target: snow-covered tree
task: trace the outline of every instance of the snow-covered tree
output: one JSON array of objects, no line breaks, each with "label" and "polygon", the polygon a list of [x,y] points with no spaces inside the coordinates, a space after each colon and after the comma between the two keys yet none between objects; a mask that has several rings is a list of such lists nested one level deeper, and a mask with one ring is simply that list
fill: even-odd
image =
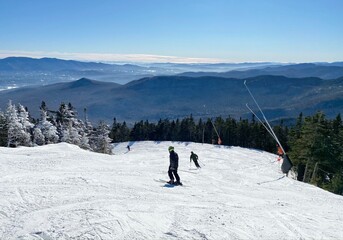
[{"label": "snow-covered tree", "polygon": [[18,119],[22,126],[23,133],[22,136],[21,145],[26,146],[30,146],[32,145],[31,134],[34,124],[30,122],[29,118],[29,114],[27,110],[23,105],[19,104],[18,105]]},{"label": "snow-covered tree", "polygon": [[28,118],[28,114],[24,107],[21,105],[19,105],[19,114],[18,112],[15,106],[16,105],[13,105],[11,101],[10,101],[7,107],[6,113],[6,117],[8,124],[8,143],[7,145],[12,147],[23,146],[30,146],[32,145],[31,136],[31,129],[33,126],[33,124],[29,122]]},{"label": "snow-covered tree", "polygon": [[93,127],[90,121],[88,121],[87,113],[87,109],[85,107],[84,110],[85,120],[83,123],[80,119],[79,121],[79,125],[80,125],[79,129],[81,137],[80,144],[79,146],[84,149],[92,150],[91,149],[89,137],[90,136],[91,136],[93,132]]},{"label": "snow-covered tree", "polygon": [[60,140],[63,142],[71,143],[72,144],[79,145],[81,137],[78,130],[78,124],[79,126],[78,120],[76,117],[76,113],[74,109],[70,103],[67,105],[63,103],[60,106],[58,113],[57,111],[57,116],[56,120],[58,124],[58,128],[60,135]]},{"label": "snow-covered tree", "polygon": [[7,146],[8,138],[8,124],[4,113],[2,112],[0,112],[0,146]]},{"label": "snow-covered tree", "polygon": [[76,129],[69,123],[69,125],[65,126],[66,125],[61,126],[61,142],[64,142],[76,145],[80,145],[80,143],[81,137]]},{"label": "snow-covered tree", "polygon": [[19,104],[18,105],[18,118],[21,123],[26,130],[29,131],[33,128],[34,124],[30,122],[29,115],[28,111],[27,110],[23,105]]},{"label": "snow-covered tree", "polygon": [[41,108],[41,119],[37,126],[41,131],[45,139],[45,144],[57,143],[59,139],[58,132],[57,134],[57,129],[47,118],[47,112],[45,108]]},{"label": "snow-covered tree", "polygon": [[90,123],[86,122],[87,123],[83,123],[80,119],[78,125],[78,130],[81,137],[80,136],[80,141],[79,145],[81,148],[90,150],[91,148],[89,142],[89,137],[92,131],[93,130],[89,128],[92,128],[91,125],[89,126]]},{"label": "snow-covered tree", "polygon": [[44,145],[45,143],[45,138],[43,134],[42,133],[40,128],[36,127],[35,129],[34,127],[33,134],[33,140],[34,144],[39,145]]},{"label": "snow-covered tree", "polygon": [[57,114],[56,121],[59,125],[60,139],[61,141],[77,145],[85,149],[90,149],[89,141],[88,136],[90,132],[91,125],[87,121],[86,125],[81,119],[77,119],[77,113],[71,104],[65,105],[67,104],[62,103]]},{"label": "snow-covered tree", "polygon": [[110,143],[111,143],[111,139],[109,137],[110,128],[109,127],[105,122],[101,121],[91,136],[90,141],[91,148],[96,152],[108,154],[112,154],[112,151]]}]

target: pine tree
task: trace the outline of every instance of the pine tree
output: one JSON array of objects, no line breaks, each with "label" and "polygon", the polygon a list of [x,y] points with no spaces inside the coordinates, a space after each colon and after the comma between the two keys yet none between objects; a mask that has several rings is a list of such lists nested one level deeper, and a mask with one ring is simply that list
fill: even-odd
[{"label": "pine tree", "polygon": [[[222,140],[223,138],[222,130],[223,132],[225,122],[224,121],[222,118],[223,117],[217,117],[214,122],[213,124],[214,126],[214,130],[216,135],[215,140],[216,138],[216,143],[219,144],[219,138]],[[222,142],[220,143],[221,145],[222,143]]]},{"label": "pine tree", "polygon": [[331,179],[330,178],[330,182],[325,184],[324,188],[337,194],[339,194],[343,195],[343,140],[343,129],[342,122],[340,114],[338,114],[336,118],[332,121],[332,153],[333,157],[331,162],[330,165],[331,169],[334,173]]},{"label": "pine tree", "polygon": [[6,120],[6,118],[3,112],[0,112],[0,146],[7,146],[8,140],[8,124]]},{"label": "pine tree", "polygon": [[[330,171],[330,167],[332,159],[333,159],[332,138],[329,130],[328,123],[325,118],[325,115],[321,112],[319,112],[312,117],[306,117],[301,128],[300,135],[295,141],[290,143],[291,149],[290,155],[294,162],[297,167],[298,171],[304,171],[302,179],[305,182],[311,182],[314,184],[319,185],[323,183],[327,177],[327,173],[323,172],[326,171]],[[325,171],[317,171],[319,168],[323,170]]]},{"label": "pine tree", "polygon": [[242,147],[248,147],[249,139],[250,139],[249,134],[250,136],[249,129],[249,125],[248,120],[241,120],[238,124],[238,145]]},{"label": "pine tree", "polygon": [[57,113],[57,117],[58,129],[60,136],[60,141],[65,142],[80,146],[81,145],[82,131],[83,133],[82,125],[83,127],[82,121],[76,118],[77,113],[73,107],[70,102],[68,105],[67,105],[63,103],[60,106],[59,110]]},{"label": "pine tree", "polygon": [[36,127],[39,128],[44,137],[45,144],[49,144],[56,143],[58,142],[59,138],[58,134],[57,129],[48,119],[47,111],[46,106],[41,108],[41,117]]},{"label": "pine tree", "polygon": [[130,139],[134,139],[136,141],[140,141],[144,140],[143,121],[141,121],[136,123],[135,123],[130,133]]},{"label": "pine tree", "polygon": [[93,133],[90,138],[90,145],[93,150],[93,151],[101,153],[110,154],[112,154],[112,151],[110,143],[111,143],[111,139],[109,137],[110,130],[108,125],[105,122],[101,121],[100,121],[99,125],[98,125]]},{"label": "pine tree", "polygon": [[13,105],[11,101],[8,104],[6,112],[6,120],[8,124],[8,141],[7,146],[13,147],[22,146],[30,146],[32,145],[30,132],[28,132],[30,124],[28,123],[26,117],[24,116],[28,116],[24,109],[20,107],[20,111],[21,111],[20,115],[19,115],[15,105]]},{"label": "pine tree", "polygon": [[236,120],[230,117],[226,120],[227,131],[226,129],[226,137],[223,137],[228,140],[225,140],[225,141],[227,145],[229,145],[233,146],[237,145],[237,124]]},{"label": "pine tree", "polygon": [[180,127],[180,137],[182,140],[183,141],[188,141],[186,142],[193,141],[195,138],[195,133],[194,135],[195,129],[195,125],[194,120],[192,116],[192,115],[189,117],[185,118],[181,120]]},{"label": "pine tree", "polygon": [[180,120],[178,119],[176,119],[176,121],[173,120],[170,127],[170,140],[173,141],[179,141],[180,139],[180,134],[179,136],[180,130]]},{"label": "pine tree", "polygon": [[196,130],[195,129],[196,133],[195,133],[196,135],[196,142],[199,142],[204,143],[205,126],[203,123],[202,119],[200,118],[197,125],[195,126]]},{"label": "pine tree", "polygon": [[37,127],[35,127],[33,131],[33,143],[40,146],[45,144],[45,138],[41,131],[41,129]]},{"label": "pine tree", "polygon": [[110,131],[109,137],[111,138],[113,143],[115,142],[119,142],[119,131],[120,125],[121,124],[117,123],[116,117],[115,119],[114,117],[112,127]]},{"label": "pine tree", "polygon": [[80,144],[79,146],[84,149],[91,150],[90,142],[89,138],[92,134],[94,130],[93,131],[93,127],[90,121],[89,122],[87,117],[85,118],[85,122],[84,124],[81,120],[80,123],[80,136],[81,134]]}]

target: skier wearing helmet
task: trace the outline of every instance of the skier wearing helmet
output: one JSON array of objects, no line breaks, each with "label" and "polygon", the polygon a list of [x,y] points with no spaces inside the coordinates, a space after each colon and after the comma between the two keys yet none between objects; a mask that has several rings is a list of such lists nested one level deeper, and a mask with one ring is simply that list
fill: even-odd
[{"label": "skier wearing helmet", "polygon": [[[170,154],[169,159],[170,159],[170,163],[168,171],[168,174],[170,179],[171,180],[167,183],[177,185],[182,185],[181,181],[180,183],[180,178],[177,172],[178,166],[178,154],[174,151],[174,147],[172,146],[171,145],[168,149],[168,150]],[[174,176],[176,180],[176,182],[174,182],[174,181]]]}]

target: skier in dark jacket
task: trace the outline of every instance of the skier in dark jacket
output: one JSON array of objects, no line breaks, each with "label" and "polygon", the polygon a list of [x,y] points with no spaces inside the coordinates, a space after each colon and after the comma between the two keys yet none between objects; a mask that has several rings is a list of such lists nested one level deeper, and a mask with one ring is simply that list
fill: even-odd
[{"label": "skier in dark jacket", "polygon": [[197,168],[201,168],[197,160],[198,160],[198,155],[196,154],[192,151],[191,150],[190,161],[191,163],[192,159],[194,163]]},{"label": "skier in dark jacket", "polygon": [[[182,185],[181,181],[180,183],[180,178],[177,172],[178,166],[178,155],[175,151],[174,153],[174,147],[170,146],[168,149],[170,154],[169,159],[170,159],[170,163],[168,171],[168,174],[170,179],[169,184]],[[176,182],[174,182],[174,177],[175,175]]]}]

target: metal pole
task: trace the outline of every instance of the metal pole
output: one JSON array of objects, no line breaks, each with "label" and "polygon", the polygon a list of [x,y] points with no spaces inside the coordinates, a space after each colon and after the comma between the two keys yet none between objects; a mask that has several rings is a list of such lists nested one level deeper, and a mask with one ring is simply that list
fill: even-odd
[{"label": "metal pole", "polygon": [[278,144],[281,148],[284,153],[285,153],[284,149],[278,139],[275,133],[271,127],[263,112],[260,107],[253,95],[248,87],[246,83],[246,79],[244,82],[244,84],[246,87],[250,95],[253,99],[258,108],[262,115],[268,126],[270,131],[271,131],[272,135]]}]

